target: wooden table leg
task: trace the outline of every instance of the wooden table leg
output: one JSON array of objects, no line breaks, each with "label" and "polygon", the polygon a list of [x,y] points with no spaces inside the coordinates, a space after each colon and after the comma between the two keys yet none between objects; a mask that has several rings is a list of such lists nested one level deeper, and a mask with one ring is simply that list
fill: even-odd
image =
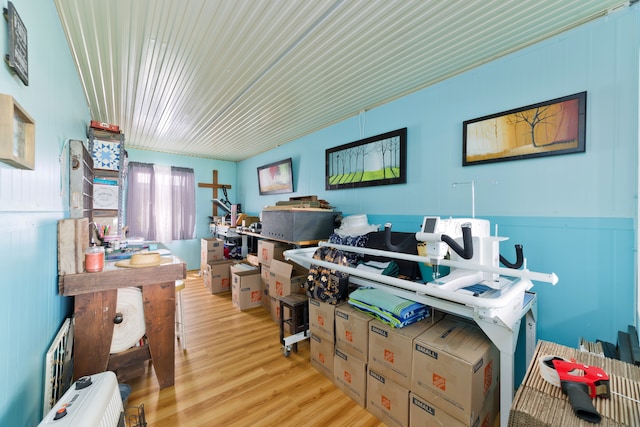
[{"label": "wooden table leg", "polygon": [[74,305],[75,324],[74,329],[74,379],[105,371],[108,363],[114,326],[113,320],[116,313],[117,289],[76,295]]},{"label": "wooden table leg", "polygon": [[175,281],[143,286],[144,311],[147,337],[152,361],[160,388],[172,386],[175,380]]}]

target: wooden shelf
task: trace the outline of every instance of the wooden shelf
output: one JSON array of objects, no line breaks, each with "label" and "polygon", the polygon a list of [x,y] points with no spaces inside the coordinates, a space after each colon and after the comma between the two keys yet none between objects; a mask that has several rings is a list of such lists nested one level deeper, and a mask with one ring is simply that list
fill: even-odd
[{"label": "wooden shelf", "polygon": [[290,241],[269,236],[262,235],[262,234],[245,231],[240,231],[236,230],[237,234],[241,235],[245,235],[258,238],[286,243],[296,246],[302,247],[305,246],[313,246],[317,244],[325,239],[314,240],[300,241]]}]

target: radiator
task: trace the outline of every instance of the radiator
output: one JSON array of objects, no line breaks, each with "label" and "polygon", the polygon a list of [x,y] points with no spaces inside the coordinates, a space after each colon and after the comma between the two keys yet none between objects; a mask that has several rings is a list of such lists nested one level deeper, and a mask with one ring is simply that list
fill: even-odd
[{"label": "radiator", "polygon": [[46,354],[45,361],[44,388],[44,401],[42,416],[45,416],[67,390],[72,381],[73,322],[68,317],[59,330],[50,347]]},{"label": "radiator", "polygon": [[54,406],[41,422],[38,427],[56,426],[71,427],[124,427],[124,409],[116,376],[111,370],[78,379]]}]

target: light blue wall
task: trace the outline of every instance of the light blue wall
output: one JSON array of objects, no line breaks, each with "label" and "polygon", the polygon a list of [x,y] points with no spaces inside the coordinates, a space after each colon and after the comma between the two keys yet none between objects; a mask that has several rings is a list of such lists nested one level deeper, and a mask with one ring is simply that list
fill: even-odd
[{"label": "light blue wall", "polygon": [[[616,342],[617,331],[635,323],[635,273],[638,172],[638,91],[639,5],[624,10],[484,65],[240,163],[238,167],[238,187],[247,211],[253,214],[287,196],[258,196],[256,167],[288,157],[293,157],[295,196],[314,194],[326,200],[345,214],[367,213],[371,223],[392,222],[396,231],[417,231],[423,215],[471,216],[470,186],[452,187],[452,183],[476,181],[476,215],[499,225],[500,234],[511,238],[500,246],[509,260],[514,258],[513,243],[523,244],[529,267],[532,271],[556,272],[560,279],[556,287],[538,282],[534,288],[539,296],[538,337],[575,347],[580,336]],[[462,121],[575,93],[588,92],[586,143],[586,153],[462,167]],[[408,166],[407,184],[332,191],[324,190],[325,149],[403,127],[408,127]]]},{"label": "light blue wall", "polygon": [[[129,161],[158,164],[163,165],[193,168],[195,176],[196,183],[212,184],[213,170],[218,170],[218,184],[226,184],[231,185],[231,189],[227,190],[230,202],[237,203],[239,198],[236,181],[236,163],[232,162],[206,159],[188,156],[180,156],[142,150],[128,149]],[[209,228],[209,217],[212,213],[212,188],[196,188],[196,209],[197,213],[196,234],[196,239],[177,241],[167,243],[167,247],[177,256],[186,262],[188,270],[200,270],[200,238],[212,237]],[[223,197],[222,190],[218,190],[219,199]]]},{"label": "light blue wall", "polygon": [[[44,362],[44,355],[57,331],[71,310],[72,299],[58,295],[57,270],[57,220],[68,216],[68,182],[66,157],[60,160],[60,154],[66,146],[67,139],[85,139],[86,125],[90,119],[85,99],[53,1],[12,0],[28,32],[29,66],[29,87],[11,73],[4,61],[0,64],[0,93],[12,95],[36,122],[36,156],[35,171],[21,170],[0,162],[0,263],[2,294],[0,301],[0,340],[4,349],[0,354],[0,426],[35,426],[42,417]],[[8,46],[6,21],[2,20],[0,44],[4,56]]]}]

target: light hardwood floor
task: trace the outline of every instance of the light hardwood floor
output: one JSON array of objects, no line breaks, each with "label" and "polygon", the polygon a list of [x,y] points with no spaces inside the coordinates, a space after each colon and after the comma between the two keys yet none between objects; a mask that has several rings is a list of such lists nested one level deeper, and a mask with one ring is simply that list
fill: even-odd
[{"label": "light hardwood floor", "polygon": [[232,307],[230,293],[210,295],[195,271],[189,271],[183,296],[187,341],[187,350],[183,352],[180,343],[176,341],[175,386],[160,390],[151,365],[147,367],[146,374],[127,383],[132,387],[129,406],[144,405],[148,427],[233,426],[385,426],[379,420],[353,401],[309,364],[309,340],[298,343],[298,353],[291,352],[289,357],[283,357],[279,340],[279,329],[266,310],[259,308],[241,312]]}]

